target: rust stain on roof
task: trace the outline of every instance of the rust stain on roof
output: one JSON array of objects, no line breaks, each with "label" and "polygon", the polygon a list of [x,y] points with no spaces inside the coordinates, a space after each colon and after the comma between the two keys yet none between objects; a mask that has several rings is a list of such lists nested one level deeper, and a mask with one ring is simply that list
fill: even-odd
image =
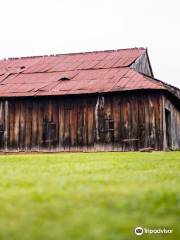
[{"label": "rust stain on roof", "polygon": [[145,53],[146,49],[142,48],[135,48],[133,49],[127,49],[107,51],[92,52],[72,54],[64,54],[51,56],[28,57],[3,60],[0,60],[0,97],[38,96],[63,95],[73,94],[94,93],[131,90],[144,89],[166,89],[162,82],[156,81],[137,72],[129,67],[133,63],[143,54]]}]

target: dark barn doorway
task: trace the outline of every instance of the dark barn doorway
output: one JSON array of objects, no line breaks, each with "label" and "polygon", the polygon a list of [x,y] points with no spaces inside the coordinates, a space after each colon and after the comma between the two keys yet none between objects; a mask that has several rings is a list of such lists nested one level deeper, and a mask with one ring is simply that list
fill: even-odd
[{"label": "dark barn doorway", "polygon": [[165,109],[165,116],[166,130],[166,135],[167,147],[170,148],[171,148],[171,112],[169,110]]}]

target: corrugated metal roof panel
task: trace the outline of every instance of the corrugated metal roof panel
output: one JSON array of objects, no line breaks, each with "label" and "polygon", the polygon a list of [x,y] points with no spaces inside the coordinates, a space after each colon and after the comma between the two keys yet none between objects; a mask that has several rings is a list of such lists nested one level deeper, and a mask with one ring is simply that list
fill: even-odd
[{"label": "corrugated metal roof panel", "polygon": [[111,51],[105,51],[86,53],[68,54],[64,54],[56,56],[28,57],[30,58],[19,58],[11,60],[0,60],[0,74],[1,74],[7,71],[16,72],[22,67],[24,67],[23,72],[26,73],[44,72],[63,71],[82,69],[82,70],[87,69],[110,68],[108,67],[124,67],[134,62],[137,58],[143,54],[147,50],[140,48],[141,49],[135,48],[136,49],[131,49]]},{"label": "corrugated metal roof panel", "polygon": [[127,50],[108,51],[100,52],[84,53],[53,56],[23,58],[12,60],[8,60],[0,61],[0,97],[39,96],[49,96],[77,94],[109,92],[116,91],[134,90],[141,89],[167,89],[165,85],[159,81],[154,80],[139,73],[128,67],[147,50],[143,49],[129,49]]},{"label": "corrugated metal roof panel", "polygon": [[[9,96],[11,92],[14,97],[16,92],[18,96],[25,96],[25,93],[28,93],[28,97],[30,95],[34,96],[43,95],[84,94],[84,93],[105,92],[128,90],[143,89],[165,89],[161,84],[154,82],[149,78],[142,75],[136,72],[132,69],[126,67],[126,68],[113,69],[83,70],[75,72],[75,71],[68,72],[52,73],[45,74],[43,73],[23,74],[23,73],[15,76],[11,75],[4,80],[4,81],[0,83],[0,96]],[[65,74],[70,77],[69,80],[60,80]]]}]

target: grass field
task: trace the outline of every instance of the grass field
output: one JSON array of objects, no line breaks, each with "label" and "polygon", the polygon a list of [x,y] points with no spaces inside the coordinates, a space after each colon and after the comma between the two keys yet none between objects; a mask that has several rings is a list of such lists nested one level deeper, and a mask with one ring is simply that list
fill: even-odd
[{"label": "grass field", "polygon": [[[180,239],[180,152],[156,152],[152,153],[84,153],[17,155],[0,155],[0,240],[116,240],[147,239]],[[138,237],[134,233],[134,227],[139,226],[150,228],[164,228],[173,229],[173,234],[165,235],[158,234],[154,235],[144,234]]]}]

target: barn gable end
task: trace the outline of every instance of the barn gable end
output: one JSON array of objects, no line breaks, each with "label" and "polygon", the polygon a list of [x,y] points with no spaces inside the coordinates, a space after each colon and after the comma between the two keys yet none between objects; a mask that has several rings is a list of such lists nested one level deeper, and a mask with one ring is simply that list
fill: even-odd
[{"label": "barn gable end", "polygon": [[154,77],[151,65],[148,54],[147,49],[140,57],[135,60],[135,62],[129,67],[135,70],[140,73],[142,73],[150,77]]}]

